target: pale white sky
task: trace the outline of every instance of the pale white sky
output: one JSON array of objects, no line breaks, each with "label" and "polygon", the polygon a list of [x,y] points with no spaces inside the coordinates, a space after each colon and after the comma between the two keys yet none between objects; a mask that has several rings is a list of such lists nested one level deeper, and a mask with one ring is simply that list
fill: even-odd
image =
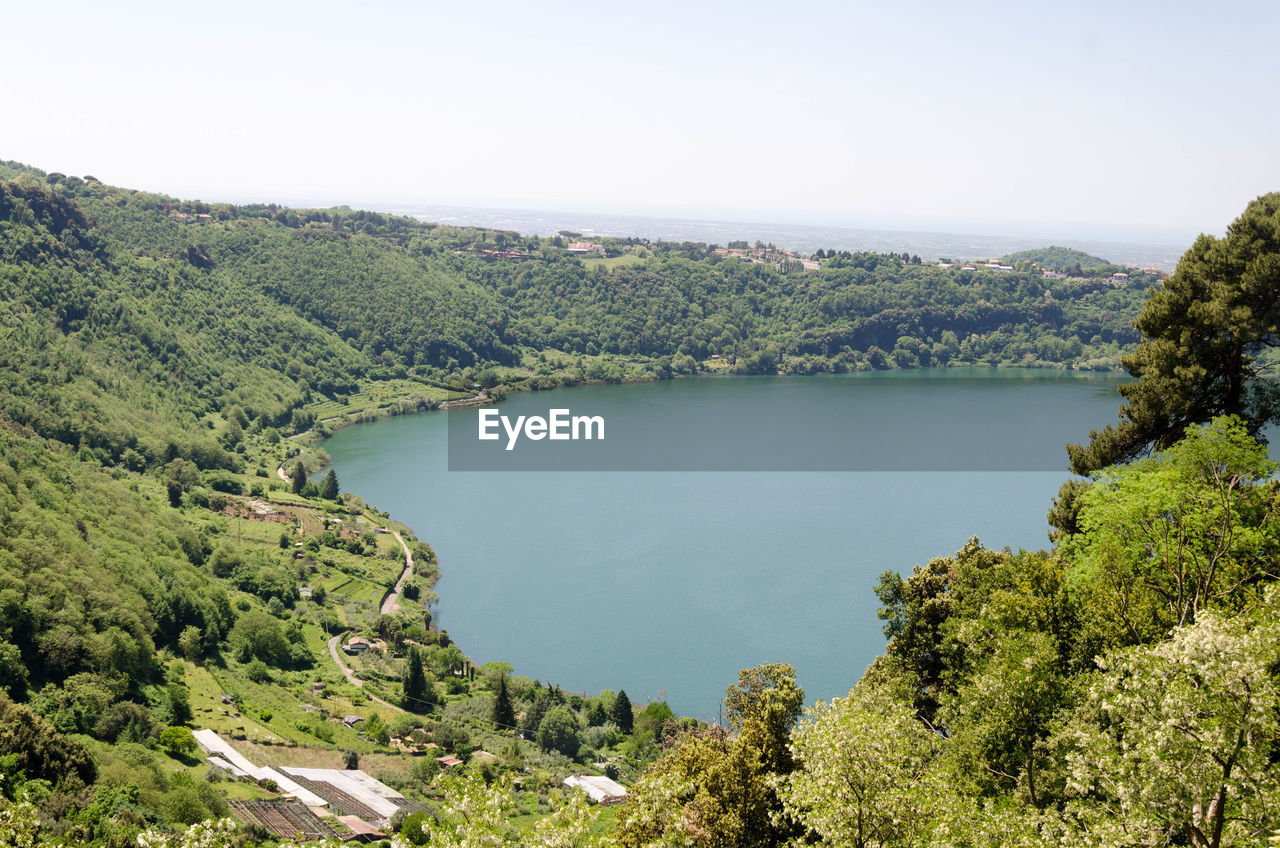
[{"label": "pale white sky", "polygon": [[1273,2],[1182,3],[724,2],[575,3],[299,2],[123,2],[8,3],[0,68],[0,158],[184,197],[324,204],[461,204],[859,226],[1181,242],[1202,231],[1219,232],[1257,194],[1280,189],[1280,4]]}]

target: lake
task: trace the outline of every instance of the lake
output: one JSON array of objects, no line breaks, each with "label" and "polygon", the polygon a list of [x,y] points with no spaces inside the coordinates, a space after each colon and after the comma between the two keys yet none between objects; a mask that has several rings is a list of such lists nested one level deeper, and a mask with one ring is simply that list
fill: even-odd
[{"label": "lake", "polygon": [[[1067,475],[1064,444],[1116,420],[1122,375],[1015,369],[932,369],[814,377],[703,378],[515,394],[495,409],[512,420],[564,407],[607,421],[604,442],[524,442],[505,452],[506,438],[484,444],[487,459],[467,455],[459,440],[476,441],[478,409],[464,409],[385,419],[340,430],[325,442],[344,490],[355,492],[407,524],[437,549],[442,572],[436,620],[476,662],[509,661],[522,674],[578,692],[625,688],[634,703],[666,698],[677,713],[715,720],[724,690],[744,667],[780,660],[792,663],[810,700],[844,695],[884,645],[873,586],[885,569],[909,574],[915,564],[955,552],[973,535],[990,547],[1045,548],[1049,502]],[[825,455],[840,470],[817,472]],[[545,448],[534,463],[514,459]]]}]

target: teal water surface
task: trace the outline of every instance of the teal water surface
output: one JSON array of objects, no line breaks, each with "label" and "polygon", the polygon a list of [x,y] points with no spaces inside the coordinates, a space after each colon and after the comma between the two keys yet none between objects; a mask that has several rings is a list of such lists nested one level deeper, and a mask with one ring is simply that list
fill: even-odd
[{"label": "teal water surface", "polygon": [[[1119,375],[1049,371],[970,369],[906,371],[819,377],[706,378],[516,394],[498,407],[507,416],[546,414],[550,406],[602,415],[611,425],[664,404],[682,408],[682,425],[733,431],[734,419],[768,408],[779,441],[838,439],[885,445],[886,452],[1020,456],[1014,467],[1061,470],[987,470],[986,459],[971,464],[975,470],[827,471],[449,471],[449,428],[475,429],[476,409],[386,419],[340,430],[324,443],[344,488],[389,511],[435,547],[443,570],[436,619],[476,662],[510,661],[519,673],[580,692],[625,688],[634,702],[665,698],[678,713],[716,719],[722,694],[741,668],[777,660],[793,663],[810,700],[845,694],[884,645],[873,587],[882,570],[908,574],[915,564],[955,552],[973,535],[990,547],[1044,548],[1048,504],[1067,474],[1064,442],[1086,440],[1089,430],[1116,420]],[[848,415],[852,395],[864,414]]]}]

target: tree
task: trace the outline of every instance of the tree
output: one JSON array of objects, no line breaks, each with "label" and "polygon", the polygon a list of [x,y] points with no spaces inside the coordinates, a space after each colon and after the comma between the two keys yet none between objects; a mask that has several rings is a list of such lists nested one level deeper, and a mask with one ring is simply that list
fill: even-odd
[{"label": "tree", "polygon": [[82,744],[59,732],[44,718],[35,714],[25,706],[14,703],[0,694],[0,762],[12,757],[4,771],[22,772],[27,779],[47,780],[53,786],[91,785],[97,776],[97,768],[93,759]]},{"label": "tree", "polygon": [[301,460],[298,460],[294,467],[291,478],[291,487],[294,494],[301,494],[308,481],[306,469]]},{"label": "tree", "polygon": [[970,679],[957,687],[957,693],[944,701],[937,722],[951,732],[948,755],[956,767],[957,782],[976,795],[995,796],[1022,788],[1033,807],[1043,804],[1044,739],[1049,735],[1056,712],[1065,702],[1066,680],[1058,647],[1050,633],[1013,629],[996,634],[983,627],[983,635],[990,646],[990,656],[974,658]]},{"label": "tree", "polygon": [[176,757],[194,751],[197,745],[193,733],[189,728],[181,726],[170,726],[165,728],[160,732],[159,741],[161,746],[172,755]]},{"label": "tree", "polygon": [[186,686],[178,683],[170,683],[167,688],[167,697],[171,724],[187,724],[193,719],[193,713],[189,703],[188,691]]},{"label": "tree", "polygon": [[424,671],[421,653],[417,648],[410,647],[407,668],[403,684],[403,689],[407,708],[414,712],[426,712],[431,708],[428,702],[428,682]]},{"label": "tree", "polygon": [[279,621],[261,610],[253,609],[238,618],[228,635],[228,641],[240,662],[247,662],[256,658],[273,667],[283,667],[288,664],[290,657],[290,649]]},{"label": "tree", "polygon": [[1089,446],[1067,445],[1072,470],[1083,475],[1118,462],[1128,461],[1174,444],[1187,428],[1226,414],[1239,416],[1250,434],[1256,437],[1267,423],[1280,419],[1280,388],[1261,379],[1256,357],[1262,350],[1280,345],[1280,193],[1271,193],[1253,200],[1221,239],[1202,234],[1183,256],[1175,273],[1152,292],[1135,323],[1144,338],[1135,351],[1121,360],[1137,381],[1119,387],[1124,400],[1119,423],[1091,433]]},{"label": "tree", "polygon": [[196,464],[186,459],[176,458],[165,465],[164,472],[166,484],[175,484],[183,493],[199,485],[201,481],[199,469]]},{"label": "tree", "polygon": [[0,844],[8,846],[35,846],[41,843],[38,836],[42,824],[39,817],[39,812],[33,804],[25,800],[0,810]]},{"label": "tree", "polygon": [[1183,440],[1167,450],[1129,465],[1109,469],[1080,497],[1079,524],[1082,530],[1063,545],[1074,567],[1073,577],[1091,599],[1097,627],[1109,627],[1099,648],[1158,640],[1173,627],[1191,623],[1201,611],[1210,606],[1237,608],[1256,597],[1256,585],[1277,578],[1275,562],[1276,501],[1261,483],[1278,468],[1237,418],[1222,418],[1188,430]]},{"label": "tree", "polygon": [[548,711],[540,723],[537,735],[537,741],[544,751],[558,751],[571,758],[576,756],[581,745],[581,738],[577,722],[573,715],[566,709],[558,707]]},{"label": "tree", "polygon": [[498,675],[498,688],[493,706],[492,719],[494,724],[501,730],[515,729],[516,720],[515,713],[510,697],[507,681],[507,675],[503,673]]},{"label": "tree", "polygon": [[381,718],[377,712],[371,714],[364,724],[363,732],[368,739],[377,744],[388,744],[390,740],[389,728]]},{"label": "tree", "polygon": [[271,672],[265,663],[260,659],[255,658],[245,666],[245,671],[247,678],[256,683],[265,683],[271,680]]},{"label": "tree", "polygon": [[622,846],[677,845],[754,846],[782,845],[799,833],[781,816],[782,805],[775,792],[776,781],[794,767],[786,747],[788,735],[803,706],[803,691],[795,685],[793,669],[786,664],[771,664],[742,671],[737,684],[726,689],[726,704],[736,737],[717,726],[686,730],[669,750],[632,787],[619,820],[618,840]]},{"label": "tree", "polygon": [[202,636],[201,629],[193,625],[187,625],[178,637],[178,650],[188,660],[197,660],[201,654]]},{"label": "tree", "polygon": [[344,769],[353,770],[359,768],[359,753],[353,749],[347,749],[343,751],[343,757]]},{"label": "tree", "polygon": [[730,730],[738,732],[742,740],[757,752],[765,769],[771,772],[787,772],[792,766],[792,758],[788,749],[788,735],[803,709],[804,692],[796,683],[793,666],[785,663],[770,663],[741,671],[738,683],[726,689],[725,704]]},{"label": "tree", "polygon": [[834,698],[830,704],[818,703],[792,733],[792,747],[801,767],[775,781],[784,812],[825,844],[865,847],[923,844],[938,816],[946,809],[946,799],[954,794],[939,757],[944,740],[917,720],[911,706],[859,686],[845,698]]},{"label": "tree", "polygon": [[1256,616],[1238,615],[1232,618],[1206,611],[1194,625],[1178,628],[1168,641],[1111,654],[1100,664],[1104,673],[1089,691],[1090,704],[1098,717],[1097,723],[1071,729],[1075,749],[1069,757],[1071,788],[1082,797],[1075,812],[1085,818],[1101,809],[1110,811],[1108,826],[1125,834],[1127,844],[1140,844],[1133,836],[1141,833],[1159,844],[1176,832],[1197,848],[1263,843],[1280,825],[1273,800],[1280,791],[1280,775],[1272,764],[1280,739],[1280,697],[1272,671],[1280,661],[1280,624],[1275,605],[1280,599],[1274,590]]},{"label": "tree", "polygon": [[338,481],[335,469],[330,468],[324,478],[320,488],[320,496],[325,499],[332,500],[337,500],[340,494]]},{"label": "tree", "polygon": [[610,712],[610,716],[615,724],[625,733],[630,733],[634,725],[634,716],[632,706],[625,690],[620,690],[614,701]]},{"label": "tree", "polygon": [[526,738],[532,738],[536,735],[542,719],[550,708],[550,699],[538,693],[524,712],[524,716],[519,721],[518,732]]},{"label": "tree", "polygon": [[405,817],[398,833],[408,842],[413,845],[426,845],[430,838],[424,826],[426,820],[430,817],[426,812],[415,812]]},{"label": "tree", "polygon": [[93,727],[93,734],[96,738],[113,743],[117,741],[148,743],[154,728],[154,721],[150,710],[145,706],[129,701],[122,701],[114,704],[106,710]]},{"label": "tree", "polygon": [[19,647],[5,640],[0,638],[0,694],[6,694],[12,697],[24,697],[28,683],[28,674]]},{"label": "tree", "polygon": [[[934,722],[940,699],[955,692],[956,682],[972,672],[973,646],[962,632],[966,622],[981,618],[994,607],[992,601],[1000,597],[1019,599],[1016,607],[1028,614],[1019,620],[1016,610],[1009,615],[1009,627],[1026,627],[1031,613],[1035,613],[1037,628],[1054,626],[1065,630],[1070,619],[1066,610],[1061,571],[1044,553],[996,551],[985,548],[973,537],[953,557],[938,557],[915,569],[908,580],[891,571],[882,574],[875,590],[883,605],[877,614],[886,623],[883,630],[889,641],[885,655],[875,661],[879,671],[905,680],[921,718]],[[999,626],[981,632],[999,632]],[[988,638],[976,647],[991,644]]]},{"label": "tree", "polygon": [[641,712],[636,724],[636,729],[641,733],[648,734],[651,739],[659,737],[667,723],[675,719],[675,715],[668,704],[664,701],[656,701],[647,705]]},{"label": "tree", "polygon": [[437,816],[427,815],[415,823],[427,836],[420,843],[413,836],[405,836],[410,842],[446,848],[464,848],[510,844],[540,845],[550,848],[603,848],[607,838],[592,835],[591,831],[599,813],[588,804],[585,793],[576,790],[564,801],[554,800],[551,814],[538,820],[528,832],[522,833],[518,843],[511,842],[510,815],[514,807],[511,779],[504,777],[487,786],[479,773],[471,772],[460,778],[450,778],[445,780],[445,798]]}]

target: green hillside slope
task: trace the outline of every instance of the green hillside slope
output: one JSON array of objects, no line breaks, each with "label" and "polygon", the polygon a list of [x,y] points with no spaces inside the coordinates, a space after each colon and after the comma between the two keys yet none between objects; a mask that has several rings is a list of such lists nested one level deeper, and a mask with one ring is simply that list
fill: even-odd
[{"label": "green hillside slope", "polygon": [[[230,778],[192,746],[191,727],[213,728],[266,764],[362,768],[406,794],[410,837],[441,829],[491,844],[527,844],[531,828],[559,829],[553,844],[588,845],[587,827],[614,830],[612,844],[786,845],[789,840],[867,843],[867,824],[884,844],[1217,844],[1258,844],[1280,827],[1275,761],[1280,742],[1276,468],[1242,423],[1218,413],[1247,411],[1254,429],[1269,421],[1280,198],[1260,197],[1220,242],[1204,236],[1168,283],[1138,272],[1112,279],[1103,265],[1059,278],[1028,264],[1077,256],[1021,257],[1022,270],[925,266],[906,256],[832,251],[815,260],[760,248],[606,240],[594,247],[342,209],[308,210],[181,201],[0,162],[0,842],[130,846],[146,828],[169,832],[229,810],[228,800],[280,799],[274,782]],[[325,476],[316,441],[341,422],[510,390],[588,379],[663,378],[702,371],[793,374],[875,368],[981,364],[1113,367],[1139,337],[1131,322],[1141,308],[1153,335],[1138,349],[1140,413],[1165,452],[1065,485],[1050,515],[1058,539],[1053,552],[988,551],[973,541],[955,555],[879,581],[888,648],[846,698],[808,710],[785,662],[749,669],[726,692],[727,729],[676,718],[664,702],[635,706],[624,691],[574,695],[495,662],[478,669],[432,617],[439,566],[432,548]],[[558,807],[569,774],[613,775],[631,787],[631,802],[597,817],[582,805]],[[1204,393],[1200,384],[1238,386],[1235,408]],[[439,777],[441,754],[456,754],[464,783]],[[1170,339],[1191,339],[1183,363],[1169,356]],[[1237,343],[1238,355],[1220,357],[1204,339]],[[477,820],[457,814],[469,803],[497,812]],[[251,830],[236,845],[270,841]]]}]

